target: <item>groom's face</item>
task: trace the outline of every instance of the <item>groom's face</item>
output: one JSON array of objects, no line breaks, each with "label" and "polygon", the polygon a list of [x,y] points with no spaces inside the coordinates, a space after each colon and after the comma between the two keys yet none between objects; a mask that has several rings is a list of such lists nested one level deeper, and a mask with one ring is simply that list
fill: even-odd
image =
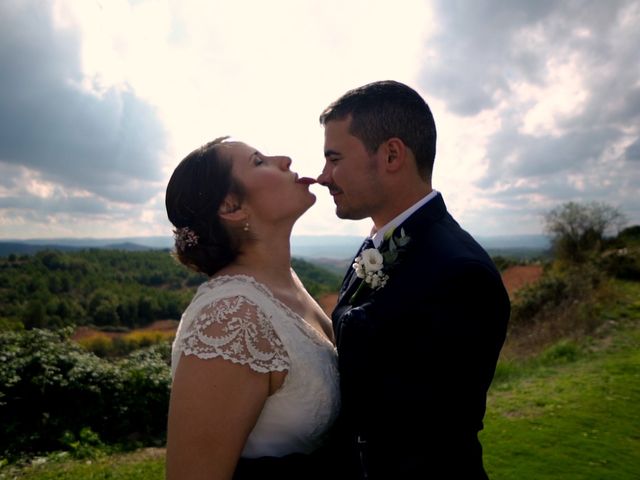
[{"label": "groom's face", "polygon": [[351,117],[341,120],[331,120],[325,124],[325,142],[324,146],[325,164],[322,172],[318,178],[318,182],[327,187],[334,200],[336,207],[336,214],[339,218],[356,220],[374,216],[384,203],[378,170],[379,161],[377,154],[368,152],[361,140],[354,136],[349,131]]}]

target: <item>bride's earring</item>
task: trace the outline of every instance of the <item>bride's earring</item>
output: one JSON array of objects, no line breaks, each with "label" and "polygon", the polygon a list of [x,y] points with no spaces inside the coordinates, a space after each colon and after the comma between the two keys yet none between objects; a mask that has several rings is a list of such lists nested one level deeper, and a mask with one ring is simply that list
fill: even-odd
[{"label": "bride's earring", "polygon": [[247,221],[246,221],[244,226],[243,229],[244,232],[249,232],[250,228],[249,222]]}]

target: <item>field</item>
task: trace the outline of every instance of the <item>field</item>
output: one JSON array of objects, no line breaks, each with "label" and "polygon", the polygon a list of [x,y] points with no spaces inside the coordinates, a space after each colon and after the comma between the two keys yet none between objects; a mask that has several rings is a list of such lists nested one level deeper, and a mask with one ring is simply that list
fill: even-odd
[{"label": "field", "polygon": [[485,429],[481,436],[485,451],[485,463],[491,478],[495,480],[520,479],[573,479],[577,480],[598,479],[616,480],[637,479],[640,471],[640,284],[625,284],[626,303],[613,306],[607,311],[607,321],[597,335],[582,342],[560,342],[539,356],[522,363],[504,363],[499,366],[498,376],[489,395]]},{"label": "field", "polygon": [[[481,440],[484,446],[486,468],[493,480],[561,479],[566,480],[637,480],[640,469],[640,282],[618,282],[615,286],[618,295],[603,307],[604,321],[601,328],[591,336],[575,341],[560,341],[535,357],[517,360],[501,361],[488,400],[488,408]],[[32,465],[18,469],[10,467],[0,470],[0,480],[22,478],[32,480],[128,479],[150,480],[164,478],[164,451],[160,449],[144,449],[129,454],[99,455],[88,460],[75,461],[53,456],[47,459],[36,459]]]}]

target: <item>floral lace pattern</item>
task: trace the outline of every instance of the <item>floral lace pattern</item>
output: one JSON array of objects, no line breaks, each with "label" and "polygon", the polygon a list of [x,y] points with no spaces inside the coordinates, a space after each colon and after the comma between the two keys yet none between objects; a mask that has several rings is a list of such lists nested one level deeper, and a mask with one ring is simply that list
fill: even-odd
[{"label": "floral lace pattern", "polygon": [[244,364],[259,372],[286,371],[286,377],[281,387],[267,398],[261,413],[247,440],[242,453],[243,457],[281,456],[293,453],[310,453],[322,444],[339,411],[340,403],[337,353],[334,344],[303,318],[275,297],[267,286],[246,275],[218,276],[201,285],[183,315],[178,328],[172,351],[172,377],[183,355],[196,355],[200,358],[222,358],[238,364]]},{"label": "floral lace pattern", "polygon": [[283,371],[289,369],[289,359],[282,343],[265,313],[245,296],[238,295],[219,299],[202,308],[181,339],[183,353],[205,359],[220,357],[238,364],[247,365],[257,372],[264,373],[275,371]]}]

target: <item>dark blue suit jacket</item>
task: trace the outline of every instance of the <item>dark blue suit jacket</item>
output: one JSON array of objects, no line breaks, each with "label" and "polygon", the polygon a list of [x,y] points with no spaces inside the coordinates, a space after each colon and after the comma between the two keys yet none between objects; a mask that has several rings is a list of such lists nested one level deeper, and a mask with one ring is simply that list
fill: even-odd
[{"label": "dark blue suit jacket", "polygon": [[333,451],[334,478],[357,479],[367,474],[369,479],[486,479],[482,461],[482,451],[477,436],[483,425],[487,393],[505,337],[510,310],[510,303],[500,275],[489,256],[469,234],[448,214],[442,197],[439,193],[394,231],[404,230],[410,241],[388,273],[390,278],[384,288],[361,295],[351,304],[349,300],[361,281],[351,272],[347,272],[340,298],[332,316],[338,349],[342,396],[342,411],[334,433]]}]

